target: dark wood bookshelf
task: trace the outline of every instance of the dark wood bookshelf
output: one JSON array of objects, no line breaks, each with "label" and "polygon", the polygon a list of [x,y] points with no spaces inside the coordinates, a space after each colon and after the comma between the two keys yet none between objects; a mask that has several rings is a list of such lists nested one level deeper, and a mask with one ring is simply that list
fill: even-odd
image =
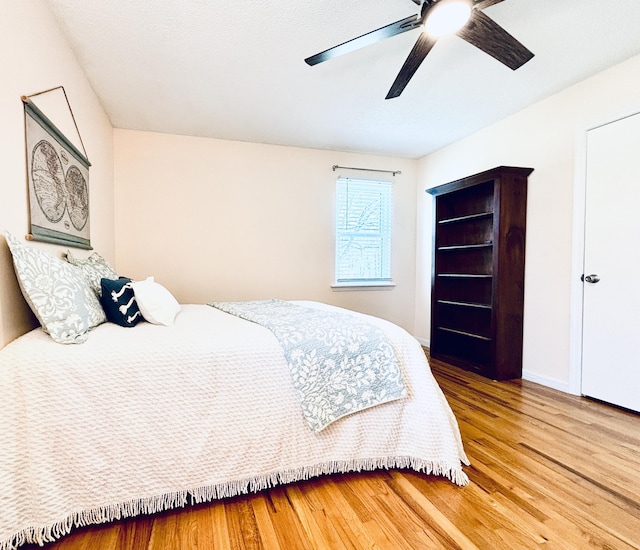
[{"label": "dark wood bookshelf", "polygon": [[435,198],[432,285],[431,333],[430,351],[432,357],[497,380],[520,378],[522,373],[522,330],[523,322],[527,180],[533,169],[503,166],[426,190]]}]

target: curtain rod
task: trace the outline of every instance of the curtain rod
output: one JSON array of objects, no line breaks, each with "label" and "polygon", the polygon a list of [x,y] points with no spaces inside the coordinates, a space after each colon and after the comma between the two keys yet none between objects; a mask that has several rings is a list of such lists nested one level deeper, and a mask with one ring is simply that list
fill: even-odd
[{"label": "curtain rod", "polygon": [[333,165],[332,168],[334,172],[337,169],[344,169],[353,170],[366,171],[382,173],[389,173],[395,176],[402,173],[400,170],[383,170],[375,169],[361,168],[341,166],[337,165]]}]

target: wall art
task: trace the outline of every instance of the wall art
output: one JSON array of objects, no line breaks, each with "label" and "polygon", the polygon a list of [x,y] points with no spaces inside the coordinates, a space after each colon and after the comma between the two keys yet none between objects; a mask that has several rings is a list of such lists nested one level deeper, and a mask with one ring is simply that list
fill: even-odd
[{"label": "wall art", "polygon": [[23,98],[25,114],[25,126],[30,218],[30,239],[35,240],[63,244],[78,248],[91,249],[90,240],[89,183],[89,161],[30,100]]}]

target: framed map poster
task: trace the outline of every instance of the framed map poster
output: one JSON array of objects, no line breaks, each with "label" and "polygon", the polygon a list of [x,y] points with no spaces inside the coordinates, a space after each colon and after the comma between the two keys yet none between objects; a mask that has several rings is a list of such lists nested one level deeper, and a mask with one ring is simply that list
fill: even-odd
[{"label": "framed map poster", "polygon": [[31,101],[24,102],[28,184],[29,190],[30,229],[32,240],[49,242],[87,249],[92,249],[90,242],[89,197],[89,161]]}]

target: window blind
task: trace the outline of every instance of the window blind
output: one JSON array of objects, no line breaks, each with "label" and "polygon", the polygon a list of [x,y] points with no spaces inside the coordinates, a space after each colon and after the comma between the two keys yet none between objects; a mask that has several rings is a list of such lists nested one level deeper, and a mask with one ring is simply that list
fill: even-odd
[{"label": "window blind", "polygon": [[393,186],[392,182],[344,178],[337,179],[336,206],[336,245],[335,280],[337,285],[349,286],[391,284],[391,245],[393,198]]}]

